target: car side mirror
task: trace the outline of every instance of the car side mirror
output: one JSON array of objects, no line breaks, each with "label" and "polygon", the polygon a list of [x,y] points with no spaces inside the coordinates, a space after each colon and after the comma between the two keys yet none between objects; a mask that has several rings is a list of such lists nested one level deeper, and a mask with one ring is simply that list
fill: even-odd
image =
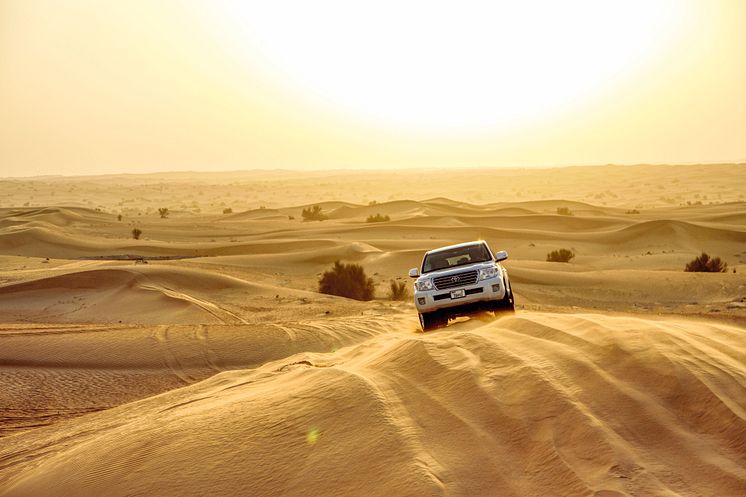
[{"label": "car side mirror", "polygon": [[496,253],[495,254],[495,260],[496,262],[500,262],[506,260],[508,257],[508,252],[503,250]]},{"label": "car side mirror", "polygon": [[413,268],[409,270],[409,277],[411,278],[415,278],[419,277],[419,271],[417,268]]}]

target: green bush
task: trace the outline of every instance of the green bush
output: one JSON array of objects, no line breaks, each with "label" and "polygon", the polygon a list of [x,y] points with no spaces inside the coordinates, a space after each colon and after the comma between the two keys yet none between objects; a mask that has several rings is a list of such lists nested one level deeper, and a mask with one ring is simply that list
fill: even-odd
[{"label": "green bush", "polygon": [[390,216],[386,215],[382,215],[378,212],[377,214],[369,216],[366,220],[367,223],[371,223],[382,222],[390,221]]},{"label": "green bush", "polygon": [[575,254],[570,250],[563,248],[562,249],[556,250],[548,253],[546,260],[549,262],[568,262],[575,257]]},{"label": "green bush", "polygon": [[702,252],[702,254],[685,265],[685,272],[727,272],[727,263],[723,261],[718,257],[711,258],[706,252]]},{"label": "green bush", "polygon": [[391,279],[390,284],[389,296],[390,300],[399,301],[406,301],[409,297],[409,293],[407,285],[405,281],[397,282]]},{"label": "green bush", "polygon": [[331,269],[323,273],[322,277],[319,281],[319,292],[321,293],[340,296],[363,301],[368,301],[374,299],[375,286],[373,280],[367,277],[362,266],[355,264],[344,264],[337,260]]},{"label": "green bush", "polygon": [[302,210],[302,215],[303,221],[322,221],[328,219],[328,217],[322,213],[322,208],[318,204],[313,206]]}]

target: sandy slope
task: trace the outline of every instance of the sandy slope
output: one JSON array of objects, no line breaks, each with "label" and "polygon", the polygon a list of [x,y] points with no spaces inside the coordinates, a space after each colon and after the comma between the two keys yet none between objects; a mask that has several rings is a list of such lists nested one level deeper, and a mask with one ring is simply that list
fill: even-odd
[{"label": "sandy slope", "polygon": [[[563,169],[538,171],[308,173],[264,172],[215,175],[180,174],[1,181],[0,233],[0,495],[301,495],[746,496],[746,240],[745,166],[724,166]],[[507,262],[518,303],[518,315],[498,320],[464,319],[436,333],[420,334],[412,304],[390,302],[385,295],[390,279],[406,280],[406,274],[431,247],[480,238],[511,254]],[[319,276],[337,259],[362,264],[377,286],[377,300],[365,304],[315,293]],[[702,251],[722,257],[735,272],[703,274],[683,273],[684,264]],[[577,255],[569,264],[545,262],[547,252],[569,247]],[[329,220],[303,223],[301,210],[319,204]],[[389,215],[390,222],[366,223],[368,215]],[[161,205],[172,209],[168,219],[157,216]],[[141,240],[131,239],[134,226],[144,231]]]},{"label": "sandy slope", "polygon": [[112,407],[204,379],[220,371],[256,366],[303,351],[328,352],[360,341],[380,331],[383,325],[379,316],[372,315],[329,318],[336,321],[334,332],[329,332],[329,325],[299,318],[301,312],[295,312],[295,320],[266,322],[262,324],[133,326],[124,324],[88,325],[4,325],[0,331],[0,406],[0,437],[26,428],[47,425],[65,418]]},{"label": "sandy slope", "polygon": [[0,495],[82,495],[236,495],[598,495],[742,495],[746,490],[746,330],[726,325],[583,314],[567,315],[526,313],[487,324],[472,320],[432,334],[413,333],[396,315],[361,336],[342,322],[315,323],[319,331],[307,345],[340,334],[359,342],[335,352],[306,352],[273,361],[271,354],[259,360],[261,367],[222,372],[204,381],[148,399],[2,439]]},{"label": "sandy slope", "polygon": [[0,313],[0,322],[39,322],[54,323],[75,322],[102,323],[107,322],[157,324],[245,323],[256,320],[256,311],[267,311],[257,305],[286,305],[313,297],[321,304],[331,301],[330,297],[317,298],[316,294],[264,284],[258,284],[214,272],[156,264],[127,266],[102,264],[102,268],[76,271],[0,286],[0,299],[3,303]]}]

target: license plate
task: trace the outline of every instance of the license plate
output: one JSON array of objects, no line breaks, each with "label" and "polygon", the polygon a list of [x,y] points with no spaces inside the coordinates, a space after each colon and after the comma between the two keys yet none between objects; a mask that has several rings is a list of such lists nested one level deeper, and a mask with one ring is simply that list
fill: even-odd
[{"label": "license plate", "polygon": [[459,290],[454,290],[450,292],[451,299],[461,298],[465,296],[465,290],[463,289],[457,289]]}]

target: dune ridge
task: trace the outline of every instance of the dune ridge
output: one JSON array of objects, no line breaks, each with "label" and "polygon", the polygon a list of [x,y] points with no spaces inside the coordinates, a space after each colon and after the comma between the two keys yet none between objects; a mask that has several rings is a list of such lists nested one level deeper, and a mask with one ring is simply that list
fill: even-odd
[{"label": "dune ridge", "polygon": [[304,352],[248,370],[227,371],[192,385],[120,407],[3,439],[0,455],[0,496],[38,495],[51,487],[64,494],[144,495],[156,489],[159,495],[230,495],[240,491],[263,495],[577,495],[614,496],[637,495],[739,495],[746,490],[746,349],[741,328],[726,325],[581,314],[526,313],[492,323],[466,322],[439,333],[414,335],[391,320],[385,332],[366,337],[362,342],[330,353]]},{"label": "dune ridge", "polygon": [[228,308],[225,301],[246,300],[270,296],[303,298],[308,292],[290,290],[266,284],[256,284],[231,276],[195,269],[153,265],[147,266],[106,267],[76,271],[0,286],[0,300],[4,304],[0,311],[0,321],[65,322],[117,322],[152,324],[246,323],[245,319]]}]

